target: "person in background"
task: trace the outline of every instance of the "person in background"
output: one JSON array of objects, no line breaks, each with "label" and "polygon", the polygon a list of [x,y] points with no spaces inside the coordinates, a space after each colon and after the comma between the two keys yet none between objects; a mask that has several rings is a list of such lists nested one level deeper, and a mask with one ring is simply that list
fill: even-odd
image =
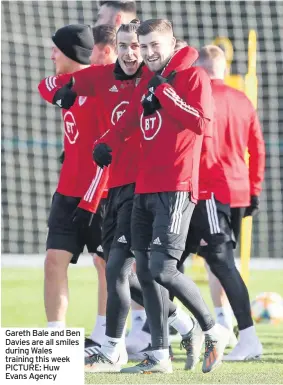
[{"label": "person in background", "polygon": [[[204,47],[200,50],[198,64],[206,70],[211,79],[213,95],[215,106],[215,133],[218,137],[220,158],[223,166],[230,193],[231,219],[231,225],[237,242],[240,231],[240,225],[243,217],[255,215],[259,208],[259,198],[264,177],[265,161],[265,145],[257,113],[251,102],[244,93],[224,84],[224,80],[227,66],[224,52],[217,46],[210,45]],[[250,312],[249,298],[246,288],[247,302],[247,311],[242,318],[247,320],[244,327],[239,325],[239,342],[231,352],[223,359],[240,361],[258,358],[262,355],[262,346],[256,335]],[[217,279],[209,269],[209,281],[211,294],[218,322],[232,331],[233,327],[231,310],[222,287]],[[249,167],[245,161],[245,155],[247,149],[249,153]]]}]

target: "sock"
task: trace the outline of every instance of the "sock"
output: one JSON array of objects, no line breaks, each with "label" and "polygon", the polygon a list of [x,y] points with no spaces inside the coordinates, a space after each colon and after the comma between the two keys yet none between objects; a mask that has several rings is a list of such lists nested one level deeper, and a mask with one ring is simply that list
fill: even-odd
[{"label": "sock", "polygon": [[145,322],[146,318],[146,313],[144,309],[140,310],[132,310],[131,313],[131,317],[132,321],[131,326],[132,324],[132,330],[135,329],[141,329]]},{"label": "sock", "polygon": [[174,327],[181,335],[185,335],[189,333],[193,328],[193,323],[191,317],[181,309],[177,307],[176,312],[173,313],[168,319],[168,321],[169,325]]},{"label": "sock", "polygon": [[105,335],[103,343],[102,343],[100,351],[109,359],[114,363],[116,363],[118,361],[120,354],[120,348],[122,341],[122,339],[120,338],[115,338],[109,337]]},{"label": "sock", "polygon": [[50,328],[65,328],[65,322],[61,321],[51,321],[53,322],[48,322],[48,323],[47,327]]},{"label": "sock", "polygon": [[100,344],[103,342],[105,336],[106,324],[106,316],[97,315],[96,322],[96,323],[90,337],[92,340]]},{"label": "sock", "polygon": [[225,307],[217,307],[215,308],[216,318],[216,322],[220,324],[230,330],[234,329],[233,328],[233,313],[231,308],[229,307],[231,306],[227,306]]},{"label": "sock", "polygon": [[239,331],[239,338],[241,342],[250,341],[255,339],[255,338],[257,339],[256,331],[254,326],[252,326],[245,329]]},{"label": "sock", "polygon": [[169,350],[168,348],[166,349],[154,350],[151,352],[155,359],[156,358],[158,361],[167,360],[169,359]]},{"label": "sock", "polygon": [[215,324],[213,327],[206,331],[204,331],[204,334],[215,335],[219,335],[219,324]]}]

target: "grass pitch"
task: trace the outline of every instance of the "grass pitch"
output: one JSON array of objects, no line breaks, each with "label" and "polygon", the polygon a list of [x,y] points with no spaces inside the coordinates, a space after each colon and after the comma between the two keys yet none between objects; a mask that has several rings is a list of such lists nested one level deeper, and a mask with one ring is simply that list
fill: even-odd
[{"label": "grass pitch", "polygon": [[[100,374],[86,374],[85,384],[184,384],[188,383],[195,384],[283,384],[283,324],[279,325],[257,325],[257,332],[264,346],[263,360],[257,362],[235,363],[223,363],[220,368],[210,374],[202,374],[200,363],[193,373],[183,371],[185,355],[184,350],[179,350],[179,344],[173,344],[174,354],[174,373],[167,375],[156,374],[152,375]],[[46,327],[43,298],[43,270],[38,268],[2,268],[2,327]],[[84,327],[88,336],[95,322],[97,303],[97,294],[96,273],[94,268],[71,267],[69,271],[70,291],[70,302],[67,319],[68,325],[74,327]],[[282,281],[283,271],[252,271],[250,277],[249,288],[251,299],[261,292],[266,291],[274,291],[283,296],[283,285]],[[202,293],[208,304],[212,306],[207,284],[199,284]]]}]

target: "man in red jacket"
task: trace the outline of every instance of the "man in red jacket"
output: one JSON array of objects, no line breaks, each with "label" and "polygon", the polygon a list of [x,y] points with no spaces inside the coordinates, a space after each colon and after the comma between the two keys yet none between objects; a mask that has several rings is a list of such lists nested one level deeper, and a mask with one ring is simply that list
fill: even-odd
[{"label": "man in red jacket", "polygon": [[[212,118],[212,102],[209,78],[202,69],[192,67],[191,55],[193,50],[189,47],[179,51],[174,55],[175,40],[173,34],[171,23],[162,19],[143,22],[138,30],[141,51],[146,65],[153,72],[151,80],[142,80],[126,112],[116,126],[102,138],[94,150],[94,160],[101,165],[108,165],[111,161],[111,148],[116,149],[117,143],[126,140],[134,134],[136,125],[140,123],[142,136],[140,157],[132,216],[132,245],[137,261],[137,273],[143,289],[144,299],[152,336],[152,351],[147,359],[135,367],[121,370],[128,373],[165,372],[172,371],[171,362],[168,361],[168,337],[167,333],[168,293],[167,289],[172,290],[183,303],[197,318],[205,335],[206,352],[203,364],[203,372],[209,372],[219,364],[228,339],[228,332],[216,326],[196,286],[189,278],[178,272],[176,266],[184,249],[190,220],[198,194],[198,172],[202,135]],[[202,345],[203,340],[200,333],[191,333],[191,348]]]},{"label": "man in red jacket", "polygon": [[[94,354],[90,360],[86,359],[86,363],[90,363],[85,369],[92,371],[115,371],[120,370],[118,360],[120,352],[119,346],[121,341],[126,317],[128,313],[130,300],[129,285],[130,280],[131,294],[133,299],[142,304],[141,289],[136,277],[130,270],[133,259],[131,250],[130,218],[134,194],[134,182],[136,178],[140,141],[136,140],[135,136],[139,137],[139,132],[137,128],[137,133],[114,153],[115,159],[111,166],[109,182],[109,198],[107,202],[107,213],[103,228],[103,247],[105,255],[109,257],[107,263],[108,300],[107,305],[106,332],[106,339],[101,349],[105,355]],[[110,68],[99,66],[72,74],[75,80],[75,86],[79,93],[94,95],[97,91],[96,85],[99,85],[98,90],[102,99],[96,102],[107,108],[109,119],[114,128],[123,113],[123,108],[128,103],[125,99],[130,98],[137,83],[137,77],[140,71],[139,48],[137,44],[136,30],[138,25],[133,23],[128,25],[122,25],[118,32],[117,38],[118,48],[118,62]],[[56,104],[60,99],[60,105],[64,107],[66,102],[68,109],[76,99],[76,94],[68,86],[58,87],[69,81],[69,76],[56,77],[57,88],[49,93],[48,100]],[[170,302],[170,322],[184,335],[192,329],[192,323],[189,317],[180,319],[180,315],[174,304]],[[83,208],[76,211],[78,215],[87,215],[86,209],[91,211],[94,206],[93,199],[99,185],[97,174],[79,206]],[[107,352],[115,346],[115,356],[111,355],[109,360]],[[106,76],[101,78],[100,74],[106,72]],[[132,73],[134,67],[137,73]],[[127,167],[121,167],[124,163]],[[193,50],[195,55],[197,50]],[[197,58],[196,54],[193,61]]]},{"label": "man in red jacket", "polygon": [[[98,282],[97,305],[97,314],[94,327],[89,338],[85,337],[85,356],[92,355],[98,345],[100,346],[104,338],[106,326],[106,314],[107,292],[107,286],[105,273],[106,263],[103,252],[101,255],[94,255],[93,260],[97,273]],[[91,64],[100,65],[106,65],[114,63],[117,59],[116,48],[116,31],[115,27],[107,24],[102,24],[93,28],[94,46],[90,58]],[[96,109],[98,104],[93,102],[94,106],[93,115],[94,113],[102,126],[100,130],[104,131],[105,127],[105,117],[101,105],[95,114],[95,107]],[[105,191],[104,197],[101,203],[102,207],[105,207],[106,201],[107,191]],[[96,99],[92,98],[90,99],[94,100]]]},{"label": "man in red jacket", "polygon": [[[226,59],[223,51],[218,46],[206,46],[201,49],[198,62],[208,73],[211,79],[213,95],[215,104],[215,131],[219,145],[219,153],[230,192],[231,224],[236,240],[238,239],[242,217],[252,215],[258,211],[259,195],[261,191],[265,165],[265,149],[263,137],[256,111],[245,94],[224,84],[224,79],[226,68]],[[259,357],[262,353],[262,347],[255,333],[250,311],[248,292],[238,272],[238,279],[233,291],[229,289],[229,282],[221,280],[229,299],[238,322],[240,333],[240,339],[234,350],[223,359],[228,360],[244,360]],[[230,308],[224,305],[221,300],[223,292],[220,284],[210,272],[210,285],[218,321],[231,329],[232,320],[230,314]],[[210,261],[210,268],[220,279],[219,268]],[[246,148],[250,155],[248,167],[245,161]],[[242,302],[246,302],[245,308],[237,300],[237,296]],[[231,268],[235,269],[232,262]],[[229,319],[224,320],[225,316]]]},{"label": "man in red jacket", "polygon": [[[101,247],[101,229],[102,215],[101,211],[87,218],[91,226],[81,226],[75,223],[71,223],[70,219],[79,202],[97,169],[92,160],[92,142],[103,133],[102,127],[93,111],[96,102],[91,98],[80,97],[70,110],[63,110],[62,115],[64,122],[64,143],[65,157],[61,170],[58,185],[52,200],[52,205],[48,221],[47,252],[45,263],[45,307],[49,327],[64,327],[68,301],[68,287],[67,270],[69,263],[76,263],[86,244],[90,253],[102,256]],[[51,58],[55,65],[57,75],[78,71],[88,67],[90,63],[90,57],[94,44],[92,27],[84,25],[68,25],[56,31],[52,38],[54,44]],[[56,76],[50,76],[40,83],[39,89],[43,98],[48,99],[48,95],[56,86]]]}]

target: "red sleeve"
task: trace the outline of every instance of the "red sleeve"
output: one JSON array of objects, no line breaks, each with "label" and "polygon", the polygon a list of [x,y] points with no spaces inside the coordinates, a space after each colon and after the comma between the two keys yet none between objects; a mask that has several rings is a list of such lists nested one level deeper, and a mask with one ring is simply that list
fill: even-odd
[{"label": "red sleeve", "polygon": [[207,123],[212,119],[212,96],[211,83],[209,77],[204,71],[200,71],[197,67],[196,70],[192,77],[187,82],[187,88],[188,92],[185,98],[181,98],[173,87],[167,83],[163,83],[155,90],[155,94],[163,108],[177,121],[197,134],[204,134]]},{"label": "red sleeve", "polygon": [[71,77],[74,77],[75,81],[74,85],[72,89],[77,92],[78,95],[83,96],[96,96],[99,92],[101,87],[105,86],[105,82],[104,78],[108,73],[108,66],[91,66],[87,68],[70,74],[67,74],[55,76],[50,76],[46,78],[41,81],[38,87],[39,92],[44,99],[49,102],[52,103],[55,93],[63,86],[70,81]]},{"label": "red sleeve", "polygon": [[109,175],[109,168],[105,168],[105,166],[102,170],[100,167],[97,167],[97,172],[90,185],[89,188],[82,199],[81,200],[78,206],[79,207],[91,212],[96,213],[101,199],[104,195],[105,189],[108,181]]},{"label": "red sleeve", "polygon": [[251,121],[250,126],[248,146],[248,150],[250,155],[249,162],[249,169],[250,187],[251,195],[259,195],[262,189],[262,183],[264,178],[265,162],[265,145],[261,128],[256,111],[254,110]]}]

